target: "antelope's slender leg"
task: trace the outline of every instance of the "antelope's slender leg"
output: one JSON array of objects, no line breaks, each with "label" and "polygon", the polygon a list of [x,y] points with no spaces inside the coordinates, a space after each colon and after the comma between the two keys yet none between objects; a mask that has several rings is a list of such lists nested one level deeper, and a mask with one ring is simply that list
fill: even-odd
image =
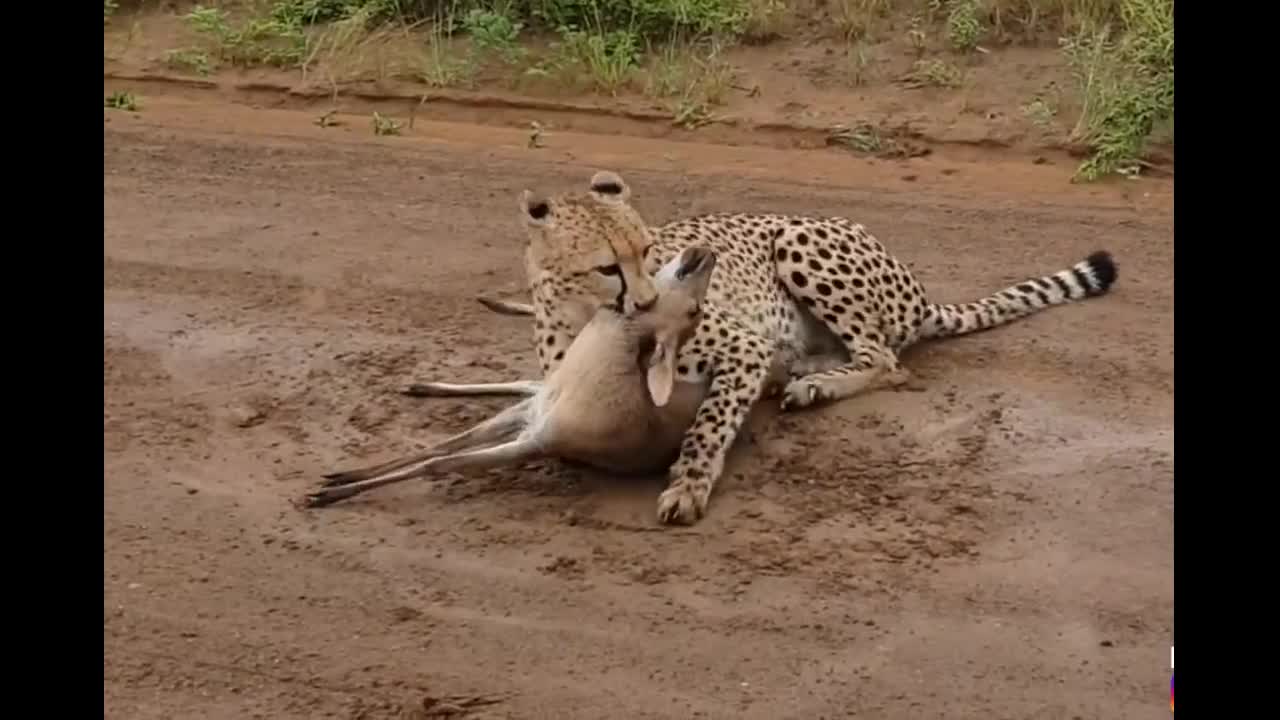
[{"label": "antelope's slender leg", "polygon": [[370,467],[332,473],[324,475],[324,487],[340,486],[362,481],[443,455],[480,447],[508,439],[517,434],[526,427],[531,400],[524,400],[467,430],[450,437],[423,451]]},{"label": "antelope's slender leg", "polygon": [[423,475],[431,469],[443,472],[484,469],[506,465],[537,457],[541,454],[541,447],[533,437],[521,438],[491,447],[432,458],[406,467],[390,474],[334,487],[326,487],[307,496],[307,506],[312,507],[321,507],[375,488],[399,482]]},{"label": "antelope's slender leg", "polygon": [[407,387],[402,394],[412,397],[447,397],[501,395],[532,396],[538,392],[542,385],[541,381],[529,381],[463,384],[436,382],[416,383]]}]

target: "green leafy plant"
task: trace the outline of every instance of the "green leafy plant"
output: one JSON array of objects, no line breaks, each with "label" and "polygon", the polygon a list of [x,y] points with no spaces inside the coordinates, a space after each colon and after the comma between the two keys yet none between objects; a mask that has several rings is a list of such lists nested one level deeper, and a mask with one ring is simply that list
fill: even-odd
[{"label": "green leafy plant", "polygon": [[248,19],[238,26],[232,26],[224,10],[197,5],[186,17],[193,30],[200,35],[216,56],[233,64],[242,65],[265,64],[287,67],[297,65],[305,57],[307,44],[301,25],[294,21],[286,21],[273,17]]},{"label": "green leafy plant", "polygon": [[852,128],[840,127],[835,129],[827,138],[827,144],[846,147],[865,154],[876,154],[884,150],[886,144],[877,128],[867,123],[861,123]]},{"label": "green leafy plant", "polygon": [[950,0],[946,23],[947,39],[953,49],[960,52],[971,52],[976,48],[983,33],[983,26],[979,16],[979,9],[978,0]]},{"label": "green leafy plant", "polygon": [[552,70],[563,74],[577,72],[584,73],[594,88],[604,92],[615,93],[628,81],[638,64],[640,55],[638,39],[635,33],[627,30],[619,30],[604,32],[592,32],[560,27],[560,41],[554,44],[555,55],[551,61]]},{"label": "green leafy plant", "polygon": [[465,16],[462,23],[463,27],[470,37],[476,50],[485,56],[495,56],[509,64],[516,63],[523,55],[523,49],[517,45],[519,35],[524,26],[521,22],[515,20],[509,15],[491,10],[474,8]]}]

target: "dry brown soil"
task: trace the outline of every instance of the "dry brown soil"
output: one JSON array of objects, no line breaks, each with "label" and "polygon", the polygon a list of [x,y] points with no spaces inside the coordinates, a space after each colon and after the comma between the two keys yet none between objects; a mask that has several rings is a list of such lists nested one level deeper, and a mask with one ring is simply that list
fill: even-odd
[{"label": "dry brown soil", "polygon": [[[1068,184],[1070,164],[998,156],[869,161],[830,151],[746,148],[564,132],[536,151],[519,129],[420,121],[403,137],[374,138],[363,115],[322,130],[312,113],[149,94],[140,113],[104,112],[104,718],[729,718],[743,720],[842,718],[1113,719],[1166,718],[1173,603],[1173,254],[1171,182],[1147,179],[1086,186]],[[385,458],[458,430],[511,401],[414,400],[395,393],[407,381],[438,378],[480,381],[534,376],[528,320],[491,314],[471,299],[480,291],[520,296],[522,277],[515,197],[522,188],[572,188],[603,167],[624,173],[651,222],[709,210],[843,214],[864,223],[918,272],[938,301],[962,301],[1074,261],[1100,246],[1114,251],[1121,277],[1110,296],[1048,311],[999,330],[919,347],[905,361],[924,380],[923,392],[882,392],[788,416],[763,405],[735,452],[705,520],[690,528],[658,528],[653,517],[662,478],[622,480],[550,464],[398,485],[319,511],[291,505],[323,472]]]}]

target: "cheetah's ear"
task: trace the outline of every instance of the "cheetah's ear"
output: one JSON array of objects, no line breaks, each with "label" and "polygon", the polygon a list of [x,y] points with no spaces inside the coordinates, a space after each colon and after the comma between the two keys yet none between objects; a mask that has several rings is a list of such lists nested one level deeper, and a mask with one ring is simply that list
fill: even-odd
[{"label": "cheetah's ear", "polygon": [[525,190],[521,194],[519,201],[522,219],[527,224],[537,226],[544,226],[550,222],[551,214],[551,208],[549,200],[544,196],[535,193],[529,190]]},{"label": "cheetah's ear", "polygon": [[653,404],[657,407],[664,407],[670,399],[674,387],[676,358],[678,350],[677,344],[660,340],[656,343],[649,361],[649,366],[646,372],[646,382]]},{"label": "cheetah's ear", "polygon": [[618,174],[610,171],[599,171],[591,178],[590,187],[593,194],[602,199],[610,201],[625,202],[630,199],[630,188]]}]

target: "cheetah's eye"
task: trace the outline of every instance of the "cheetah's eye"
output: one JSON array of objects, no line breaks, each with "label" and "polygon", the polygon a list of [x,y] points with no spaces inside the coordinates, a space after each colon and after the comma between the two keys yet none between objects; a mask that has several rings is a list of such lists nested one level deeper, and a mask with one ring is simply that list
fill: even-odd
[{"label": "cheetah's eye", "polygon": [[616,263],[611,265],[598,267],[594,270],[600,274],[606,276],[615,276],[620,274],[620,266]]}]

